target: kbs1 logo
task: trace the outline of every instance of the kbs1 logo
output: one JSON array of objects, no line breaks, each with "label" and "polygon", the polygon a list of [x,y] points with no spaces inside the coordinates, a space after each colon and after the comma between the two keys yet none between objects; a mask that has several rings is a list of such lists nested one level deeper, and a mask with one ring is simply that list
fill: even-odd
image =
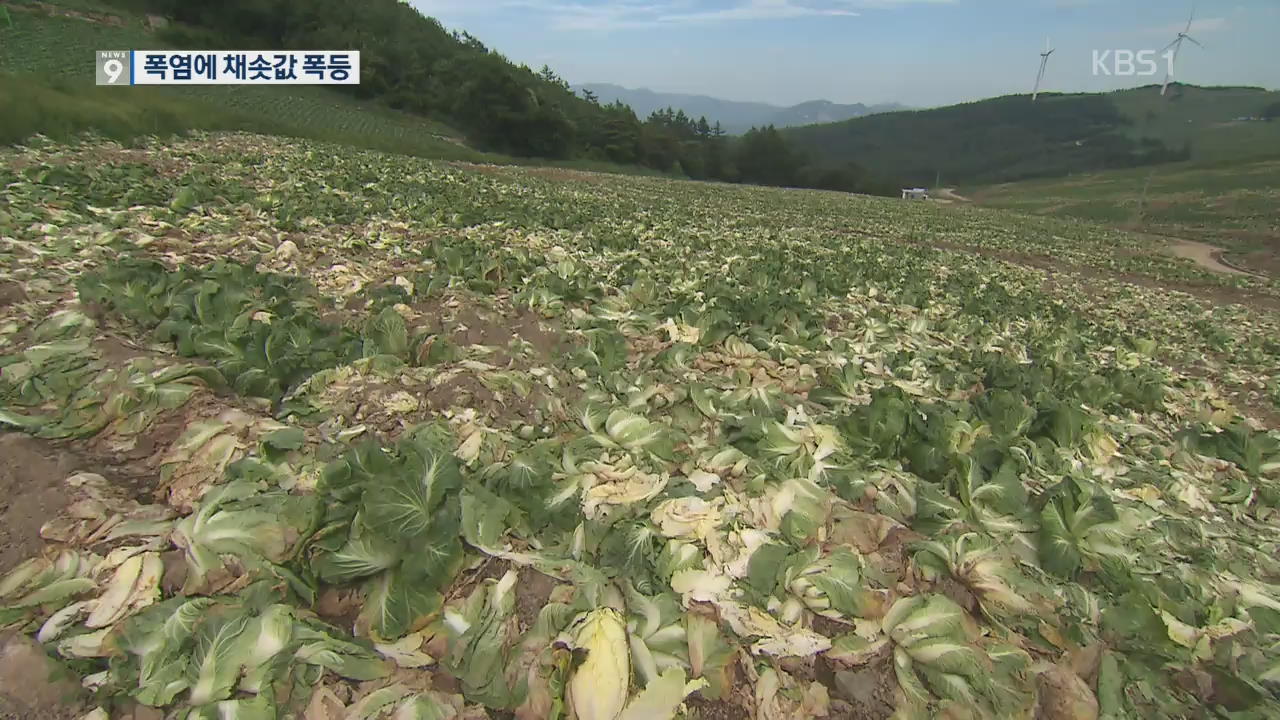
[{"label": "kbs1 logo", "polygon": [[1160,73],[1161,69],[1159,59],[1165,60],[1166,73],[1172,75],[1175,51],[1169,50],[1163,54],[1155,50],[1143,50],[1137,51],[1122,49],[1114,50],[1094,50],[1092,68],[1094,76],[1115,76],[1119,77],[1154,76]]},{"label": "kbs1 logo", "polygon": [[96,84],[101,85],[305,85],[360,85],[360,51],[189,51],[171,50],[157,51],[129,50],[125,51],[98,51],[96,61]]}]

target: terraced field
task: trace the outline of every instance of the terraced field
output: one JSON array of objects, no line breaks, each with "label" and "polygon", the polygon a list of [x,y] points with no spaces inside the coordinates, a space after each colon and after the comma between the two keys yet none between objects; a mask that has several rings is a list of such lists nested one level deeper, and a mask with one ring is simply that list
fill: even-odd
[{"label": "terraced field", "polygon": [[[1270,718],[1280,713],[1280,530],[1280,285],[1271,280],[1210,274],[1139,237],[1075,221],[841,195],[428,161],[248,135],[216,135],[126,149],[109,143],[43,144],[0,152],[0,418],[4,452],[0,625],[21,632],[0,657],[44,657],[77,679],[79,709],[104,717],[249,718],[1094,718]],[[44,718],[57,711],[43,685],[4,678],[13,712]]]}]

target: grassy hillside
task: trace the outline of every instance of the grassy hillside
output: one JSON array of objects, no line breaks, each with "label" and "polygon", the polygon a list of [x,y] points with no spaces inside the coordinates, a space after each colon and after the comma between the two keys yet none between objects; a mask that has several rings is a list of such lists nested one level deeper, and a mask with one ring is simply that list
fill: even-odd
[{"label": "grassy hillside", "polygon": [[[1173,227],[1212,227],[1227,231],[1280,232],[1280,219],[1274,211],[1280,199],[1280,160],[1266,160],[1261,162],[1212,168],[1183,163],[1163,167],[1152,173],[1144,217],[1149,224]],[[1113,223],[1137,221],[1138,205],[1149,169],[1134,170],[1080,175],[1069,178],[1004,184],[966,191],[969,197],[985,204],[1025,211]]]},{"label": "grassy hillside", "polygon": [[100,88],[93,85],[93,53],[97,50],[172,47],[144,26],[143,17],[93,0],[57,0],[48,3],[10,5],[14,27],[0,26],[0,107],[0,144],[19,142],[37,133],[58,138],[89,130],[120,140],[191,130],[241,130],[316,140],[428,158],[498,164],[526,163],[631,174],[660,175],[658,171],[597,161],[537,161],[480,151],[465,145],[460,132],[438,121],[357,99],[326,87],[197,86]]},{"label": "grassy hillside", "polygon": [[[1030,213],[1083,219],[1206,242],[1231,250],[1228,257],[1251,269],[1280,274],[1280,192],[1280,158],[1253,162],[1210,165],[1183,163],[1153,168],[1080,175],[1068,178],[1012,183],[967,190],[964,194],[979,204]],[[1149,176],[1146,202],[1139,217],[1139,205]]]},{"label": "grassy hillside", "polygon": [[1163,99],[1154,86],[1100,95],[1047,95],[1034,105],[1026,95],[1010,96],[936,109],[886,114],[823,125],[788,129],[785,135],[799,147],[833,164],[854,161],[872,171],[912,183],[932,184],[940,170],[946,183],[994,183],[1124,168],[1186,159],[1202,162],[1231,162],[1280,155],[1280,122],[1234,122],[1238,116],[1257,114],[1280,95],[1256,89],[1176,87]]},{"label": "grassy hillside", "polygon": [[[31,134],[96,129],[115,135],[182,129],[173,125],[204,129],[237,128],[335,141],[351,145],[446,159],[481,161],[502,159],[467,148],[457,142],[458,133],[439,123],[361,102],[323,87],[196,86],[161,88],[98,88],[93,85],[93,52],[105,49],[163,48],[169,46],[144,29],[141,18],[86,0],[70,0],[66,3],[50,3],[55,12],[76,13],[47,15],[44,10],[22,5],[13,6],[14,28],[0,28],[0,94],[16,112],[6,112],[0,123],[0,142],[13,142]],[[137,121],[122,122],[120,115],[131,107],[139,108]]]},{"label": "grassy hillside", "polygon": [[1268,92],[1253,88],[1225,87],[1204,87],[1177,85],[1170,88],[1168,95],[1161,97],[1154,86],[1113,93],[1111,97],[1122,114],[1131,120],[1130,132],[1136,136],[1155,137],[1172,146],[1180,147],[1185,143],[1191,143],[1191,159],[1198,163],[1250,161],[1268,157],[1280,157],[1280,122],[1239,122],[1236,118],[1260,115],[1263,108],[1280,100],[1280,92]]}]

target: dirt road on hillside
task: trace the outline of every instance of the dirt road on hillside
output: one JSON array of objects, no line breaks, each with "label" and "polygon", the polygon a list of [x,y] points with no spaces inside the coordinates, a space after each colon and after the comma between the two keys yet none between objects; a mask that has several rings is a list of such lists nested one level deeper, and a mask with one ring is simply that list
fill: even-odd
[{"label": "dirt road on hillside", "polygon": [[[1203,269],[1222,274],[1265,278],[1265,275],[1239,269],[1226,264],[1222,261],[1223,249],[1205,243],[1177,238],[1157,236],[1168,242],[1168,251],[1177,257],[1191,260]],[[939,202],[947,203],[958,202],[971,202],[971,200],[954,192],[953,188],[940,188],[935,192]]]},{"label": "dirt road on hillside", "polygon": [[941,188],[936,191],[936,196],[946,201],[959,202],[971,202],[969,198],[962,196],[955,192],[953,188]]},{"label": "dirt road on hillside", "polygon": [[1194,241],[1177,239],[1170,242],[1169,251],[1177,257],[1190,259],[1202,268],[1218,273],[1258,277],[1255,274],[1234,268],[1223,263],[1220,259],[1223,250],[1207,244]]}]

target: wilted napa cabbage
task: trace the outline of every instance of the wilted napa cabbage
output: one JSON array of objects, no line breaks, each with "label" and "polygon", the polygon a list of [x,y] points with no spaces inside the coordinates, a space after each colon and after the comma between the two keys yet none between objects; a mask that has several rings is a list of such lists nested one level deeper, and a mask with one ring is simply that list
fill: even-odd
[{"label": "wilted napa cabbage", "polygon": [[611,608],[600,608],[590,613],[576,635],[575,646],[587,653],[585,661],[580,665],[569,683],[568,691],[571,704],[579,720],[613,720],[621,713],[628,697],[631,672],[630,655],[625,624],[620,614]]},{"label": "wilted napa cabbage", "polygon": [[612,608],[605,607],[590,611],[580,626],[574,640],[575,649],[586,652],[586,656],[569,681],[567,695],[577,720],[670,720],[688,694],[708,685],[702,678],[686,684],[683,667],[671,667],[652,679],[644,689],[628,702],[631,668],[627,628],[620,613]]}]

